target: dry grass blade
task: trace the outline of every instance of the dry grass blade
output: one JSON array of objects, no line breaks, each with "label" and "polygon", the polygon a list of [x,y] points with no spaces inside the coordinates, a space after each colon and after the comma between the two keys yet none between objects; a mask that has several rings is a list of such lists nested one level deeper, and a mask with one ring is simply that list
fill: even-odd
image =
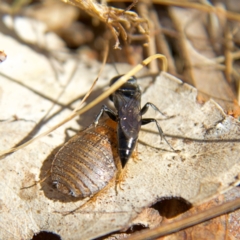
[{"label": "dry grass blade", "polygon": [[109,52],[109,46],[110,45],[106,44],[106,48],[105,53],[103,60],[102,66],[99,72],[97,77],[94,81],[91,87],[82,100],[79,104],[74,110],[73,112],[76,112],[80,110],[80,108],[82,105],[86,100],[89,96],[93,90],[93,89],[97,82],[99,78],[100,77],[106,63]]},{"label": "dry grass blade", "polygon": [[167,69],[167,60],[165,56],[161,54],[156,54],[147,58],[127,73],[124,75],[114,84],[106,91],[88,105],[77,112],[75,113],[79,115],[85,112],[103,100],[109,96],[114,92],[122,85],[126,82],[127,82],[130,77],[134,75],[138,72],[145,66],[147,65],[152,61],[156,59],[161,59],[163,62],[163,71],[164,73]]},{"label": "dry grass blade", "polygon": [[45,136],[58,128],[75,117],[84,113],[106,98],[112,94],[115,91],[123,84],[132,76],[134,75],[145,66],[157,58],[162,60],[163,62],[163,71],[167,71],[167,60],[164,55],[158,54],[146,58],[142,63],[139,64],[126,74],[123,76],[114,84],[106,91],[90,103],[81,109],[77,111],[72,112],[69,116],[59,123],[47,131],[41,134],[40,134],[34,138],[23,144],[18,147],[7,149],[9,150],[2,151],[0,152],[0,156],[2,157],[6,154],[14,152],[24,147],[25,147],[44,136]]},{"label": "dry grass blade", "polygon": [[148,35],[148,24],[146,20],[138,16],[135,12],[122,10],[117,8],[109,7],[105,5],[97,3],[95,0],[88,0],[84,1],[78,0],[61,0],[64,2],[69,3],[78,7],[82,9],[92,16],[96,18],[97,17],[100,21],[105,22],[111,31],[115,40],[115,49],[119,48],[119,36],[120,34],[125,41],[128,37],[128,32],[133,28],[137,28],[140,33]]}]

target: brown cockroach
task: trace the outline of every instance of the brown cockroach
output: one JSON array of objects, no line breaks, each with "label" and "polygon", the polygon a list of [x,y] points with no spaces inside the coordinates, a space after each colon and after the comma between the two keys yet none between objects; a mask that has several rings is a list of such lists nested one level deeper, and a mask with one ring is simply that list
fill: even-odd
[{"label": "brown cockroach", "polygon": [[83,198],[88,197],[93,195],[105,187],[114,176],[117,171],[117,164],[116,159],[118,159],[117,154],[117,145],[116,140],[117,134],[116,130],[117,128],[117,124],[109,118],[105,118],[100,121],[96,127],[94,123],[73,137],[66,143],[63,146],[56,154],[51,167],[51,174],[52,182],[60,192],[76,197]]}]

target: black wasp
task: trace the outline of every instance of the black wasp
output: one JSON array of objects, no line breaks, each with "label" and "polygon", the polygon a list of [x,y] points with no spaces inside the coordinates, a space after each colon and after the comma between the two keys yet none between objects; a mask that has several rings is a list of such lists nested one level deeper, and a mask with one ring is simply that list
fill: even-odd
[{"label": "black wasp", "polygon": [[[136,144],[141,126],[153,122],[155,122],[159,132],[162,139],[163,137],[173,151],[174,150],[170,145],[164,136],[163,132],[159,124],[156,119],[152,118],[141,118],[147,111],[150,106],[155,110],[163,114],[153,103],[147,102],[141,109],[141,92],[139,86],[138,86],[136,77],[132,76],[131,78],[118,89],[109,97],[111,101],[113,101],[115,107],[117,111],[117,113],[110,109],[104,104],[102,108],[95,121],[95,125],[97,125],[98,121],[105,111],[111,119],[118,123],[117,129],[118,151],[121,162],[123,169],[132,154]],[[110,86],[114,84],[116,81],[122,77],[122,74],[113,78],[110,82]]]}]

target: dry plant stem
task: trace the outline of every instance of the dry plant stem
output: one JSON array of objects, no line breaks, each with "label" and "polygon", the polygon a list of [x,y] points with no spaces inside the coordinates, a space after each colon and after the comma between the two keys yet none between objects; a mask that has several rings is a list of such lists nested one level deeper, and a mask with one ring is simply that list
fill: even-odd
[{"label": "dry plant stem", "polygon": [[122,9],[115,8],[100,4],[94,0],[83,0],[85,1],[77,0],[62,0],[63,2],[72,4],[82,9],[92,16],[99,19],[100,21],[105,22],[111,31],[116,42],[114,47],[115,49],[119,48],[120,43],[119,40],[120,33],[125,41],[128,35],[127,32],[132,28],[137,28],[140,33],[148,35],[148,25],[146,20],[138,16],[135,12],[122,10]]},{"label": "dry plant stem", "polygon": [[[162,30],[162,27],[155,10],[153,10],[151,11],[151,15],[150,17],[154,25],[158,31],[155,32],[156,36],[156,44],[157,52],[161,52],[164,56],[165,55],[168,60],[168,72],[173,75],[176,75],[176,70],[173,58],[170,52],[170,50],[165,37],[163,34],[164,30]],[[150,35],[152,34],[151,32]]]},{"label": "dry plant stem", "polygon": [[[61,123],[52,128],[36,137],[21,145],[15,148],[8,149],[10,150],[12,149],[13,151],[2,153],[0,153],[0,157],[1,156],[8,153],[13,152],[22,148],[28,145],[39,138],[40,138],[47,135],[48,134],[62,125],[70,120],[76,116],[73,116],[75,112],[79,111],[79,109],[81,106],[85,101],[88,98],[97,82],[99,77],[101,74],[106,63],[109,50],[108,44],[107,43],[105,53],[102,65],[97,77],[93,83],[91,87],[82,100],[78,105],[73,111],[71,115]],[[62,95],[64,91],[64,89],[59,95],[57,99],[53,101],[54,103],[52,107],[50,108],[45,116],[45,119],[49,113],[53,108],[55,105],[57,101]],[[69,84],[73,76],[73,74],[72,73],[67,82],[67,86]],[[72,72],[74,73],[76,69],[75,67],[75,70]]]},{"label": "dry plant stem", "polygon": [[[209,33],[210,41],[213,48],[217,55],[221,54],[222,50],[222,44],[220,40],[219,42],[219,39],[223,39],[224,31],[225,27],[226,29],[227,19],[226,20],[225,16],[217,16],[217,15],[213,13],[209,13],[208,16],[207,28]],[[226,10],[224,5],[220,3],[218,4],[216,4],[218,7],[223,9]]]},{"label": "dry plant stem", "polygon": [[225,47],[225,63],[226,67],[225,72],[226,78],[229,83],[231,83],[231,77],[233,61],[232,56],[231,50],[233,49],[232,34],[228,26],[226,26],[225,31],[226,46]]},{"label": "dry plant stem", "polygon": [[61,126],[75,117],[84,113],[106,98],[114,92],[122,85],[126,82],[127,82],[130,77],[134,75],[139,71],[145,66],[149,64],[152,61],[156,59],[161,59],[162,61],[163,71],[167,71],[167,60],[165,56],[160,54],[155,54],[155,55],[148,57],[135,67],[126,74],[124,75],[114,84],[107,90],[102,94],[90,103],[81,109],[75,112],[73,112],[66,118],[58,124],[53,127],[47,131],[41,134],[40,134],[34,138],[23,144],[18,147],[8,149],[0,152],[0,157],[4,156],[6,154],[14,152],[22,148],[27,146],[33,142],[48,134],[54,130]]},{"label": "dry plant stem", "polygon": [[127,9],[124,10],[127,11],[128,11],[132,9],[138,2],[138,0],[133,0],[133,1],[127,8]]},{"label": "dry plant stem", "polygon": [[65,90],[65,88],[69,85],[72,80],[75,73],[76,73],[77,65],[78,67],[78,62],[76,62],[74,67],[65,85],[62,90],[59,94],[57,98],[55,99],[53,99],[53,105],[49,108],[44,117],[43,120],[45,120],[56,105],[56,104],[60,102],[61,101],[59,101],[63,94],[64,94]]},{"label": "dry plant stem", "polygon": [[[225,70],[226,66],[219,63],[225,63],[223,62],[227,61],[225,56],[221,56],[214,58],[208,60],[212,62],[201,63],[203,64],[198,64],[190,65],[193,67],[200,67],[213,66],[217,68],[215,69]],[[240,58],[240,51],[238,51],[231,53],[231,55],[232,61],[239,60]]]},{"label": "dry plant stem", "polygon": [[[151,1],[155,4],[158,4],[170,6],[176,6],[180,7],[191,8],[199,10],[205,12],[212,13],[216,13],[217,15],[224,16],[230,20],[240,21],[240,15],[237,13],[226,11],[225,10],[221,8],[217,8],[210,5],[205,5],[197,3],[184,1],[174,0],[155,0]],[[122,0],[107,0],[107,2],[122,2]],[[131,0],[125,0],[125,2],[131,2]]]},{"label": "dry plant stem", "polygon": [[[150,18],[151,14],[151,9],[149,12],[149,6],[150,8],[152,4],[150,3],[146,3],[142,2],[138,4],[137,7],[139,14],[144,17],[144,18],[148,20],[149,26],[149,32],[150,32],[149,38],[149,42],[147,47],[146,48],[147,52],[147,56],[150,56],[157,53],[156,48],[155,40],[155,36],[152,34],[151,33],[154,32],[155,26],[154,28],[154,23],[152,22]],[[159,72],[158,65],[157,67],[157,62],[154,61],[149,64],[149,65],[150,72],[156,73],[154,72]]]},{"label": "dry plant stem", "polygon": [[230,20],[240,21],[240,15],[237,13],[226,11],[225,10],[221,8],[217,8],[213,6],[209,5],[205,5],[197,3],[192,2],[188,2],[173,0],[154,0],[153,3],[157,4],[161,4],[163,5],[183,7],[196,9],[205,12],[212,13],[216,13],[217,15],[224,16]]},{"label": "dry plant stem", "polygon": [[161,59],[163,63],[163,67],[162,71],[167,71],[167,60],[165,56],[161,54],[156,54],[154,55],[149,57],[142,61],[143,62],[139,64],[122,77],[114,84],[107,90],[93,101],[86,106],[80,110],[75,113],[78,115],[79,115],[85,112],[93,107],[100,102],[106,98],[114,92],[122,85],[126,82],[128,81],[128,79],[134,75],[139,71],[145,66],[149,64],[152,61],[156,59]]},{"label": "dry plant stem", "polygon": [[93,89],[97,82],[99,78],[100,77],[106,63],[109,51],[109,42],[107,42],[105,51],[104,52],[104,57],[102,65],[97,77],[94,81],[91,87],[82,100],[78,105],[73,111],[74,112],[76,112],[80,110],[80,108],[82,105],[86,100],[89,96],[93,90]]},{"label": "dry plant stem", "polygon": [[[235,51],[237,52],[231,53],[231,57],[232,61],[237,60],[240,58],[240,51]],[[225,61],[226,57],[225,56],[221,56],[213,59],[212,60],[217,63],[221,63]],[[240,79],[240,76],[237,70],[233,67],[232,68],[232,73],[234,78],[236,79]],[[226,66],[224,65],[217,64],[213,63],[213,66],[224,71],[226,71]],[[237,95],[238,104],[240,104],[240,85],[238,82],[238,90],[237,94],[238,96]]]},{"label": "dry plant stem", "polygon": [[182,220],[181,220],[164,225],[161,226],[151,230],[143,231],[142,232],[138,234],[134,234],[130,237],[125,239],[130,240],[144,240],[155,239],[159,237],[167,235],[178,231],[192,226],[203,222],[219,216],[236,210],[236,209],[240,208],[240,198],[237,199],[231,202],[225,203],[221,205],[207,210],[197,214],[195,214]]},{"label": "dry plant stem", "polygon": [[237,79],[237,102],[239,106],[240,104],[240,83],[239,78],[240,80],[240,74],[238,70],[236,70],[238,69],[233,67],[232,73],[234,78]]},{"label": "dry plant stem", "polygon": [[[223,63],[225,60],[225,56],[220,56],[211,60],[215,61],[217,63]],[[232,58],[233,60],[237,60],[240,59],[240,51],[235,51],[237,52],[232,53]]]}]

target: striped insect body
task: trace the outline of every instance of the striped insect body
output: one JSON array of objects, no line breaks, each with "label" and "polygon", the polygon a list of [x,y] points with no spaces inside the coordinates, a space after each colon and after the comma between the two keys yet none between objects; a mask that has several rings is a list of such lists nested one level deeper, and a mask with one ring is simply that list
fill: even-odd
[{"label": "striped insect body", "polygon": [[116,163],[117,156],[116,143],[116,123],[109,119],[104,119],[96,126],[93,124],[70,139],[56,154],[52,164],[51,173],[52,182],[60,192],[77,197],[84,198],[93,195],[100,190],[105,187],[114,176],[117,170]]}]

